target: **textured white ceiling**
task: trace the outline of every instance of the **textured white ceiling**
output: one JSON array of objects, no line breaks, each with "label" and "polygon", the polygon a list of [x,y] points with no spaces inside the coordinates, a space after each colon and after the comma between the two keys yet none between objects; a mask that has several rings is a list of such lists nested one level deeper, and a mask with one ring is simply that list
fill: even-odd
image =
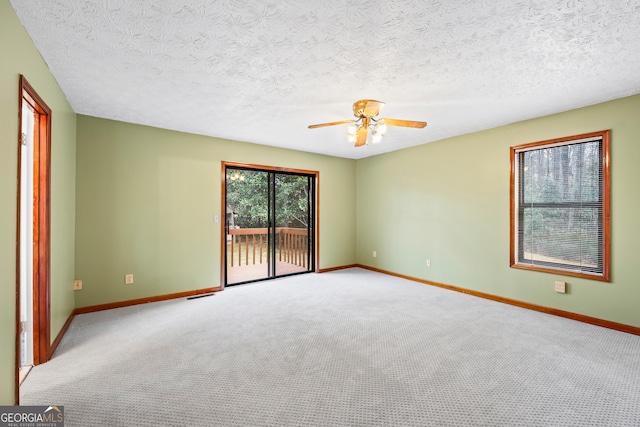
[{"label": "textured white ceiling", "polygon": [[[272,0],[252,1],[230,0],[10,0],[17,13],[77,113],[212,136],[351,158],[361,158],[501,125],[640,93],[640,0]],[[347,142],[345,125],[309,130],[306,125],[352,118],[351,103],[363,97],[387,102],[379,117],[428,121],[427,129],[390,128],[381,144],[355,148]]]}]

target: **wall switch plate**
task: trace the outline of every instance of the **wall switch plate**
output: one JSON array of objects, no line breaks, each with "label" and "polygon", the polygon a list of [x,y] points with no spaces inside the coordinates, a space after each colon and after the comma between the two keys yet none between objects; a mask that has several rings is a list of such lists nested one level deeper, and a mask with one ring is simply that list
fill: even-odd
[{"label": "wall switch plate", "polygon": [[559,293],[566,293],[566,282],[560,281],[555,281],[555,291]]},{"label": "wall switch plate", "polygon": [[377,256],[377,252],[375,250],[372,252],[372,255],[375,259]]},{"label": "wall switch plate", "polygon": [[125,277],[125,284],[133,284],[133,274],[126,274]]},{"label": "wall switch plate", "polygon": [[82,280],[74,280],[73,283],[73,289],[76,290],[82,290]]},{"label": "wall switch plate", "polygon": [[431,262],[428,258],[426,261],[426,267],[430,268],[431,266]]}]

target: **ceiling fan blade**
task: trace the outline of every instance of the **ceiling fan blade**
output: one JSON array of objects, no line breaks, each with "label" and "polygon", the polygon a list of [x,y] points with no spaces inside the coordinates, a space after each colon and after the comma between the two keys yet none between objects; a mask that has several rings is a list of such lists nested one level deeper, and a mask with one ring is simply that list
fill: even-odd
[{"label": "ceiling fan blade", "polygon": [[319,124],[309,125],[308,128],[311,129],[322,127],[338,125],[346,124],[355,122],[355,120],[343,120],[345,121],[332,122]]},{"label": "ceiling fan blade", "polygon": [[394,126],[408,127],[415,128],[424,128],[427,124],[426,122],[416,121],[404,120],[384,118],[379,120],[379,124],[381,122],[387,125]]},{"label": "ceiling fan blade", "polygon": [[364,108],[364,115],[368,117],[374,117],[378,115],[381,109],[385,104],[386,103],[378,101],[372,100],[367,100],[366,104]]},{"label": "ceiling fan blade", "polygon": [[368,130],[368,126],[360,126],[357,131],[357,139],[355,145],[355,147],[359,147],[365,145],[366,145],[367,139]]}]

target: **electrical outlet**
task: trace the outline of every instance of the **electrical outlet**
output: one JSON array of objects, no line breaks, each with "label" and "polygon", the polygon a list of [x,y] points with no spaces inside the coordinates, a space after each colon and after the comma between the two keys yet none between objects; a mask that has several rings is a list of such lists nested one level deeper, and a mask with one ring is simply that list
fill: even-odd
[{"label": "electrical outlet", "polygon": [[375,250],[372,252],[372,255],[375,259],[377,256],[377,252]]},{"label": "electrical outlet", "polygon": [[431,263],[430,259],[427,259],[426,262],[426,267],[430,268],[431,267]]},{"label": "electrical outlet", "polygon": [[555,291],[559,293],[566,293],[566,282],[560,281],[555,281]]},{"label": "electrical outlet", "polygon": [[133,284],[133,274],[126,274],[125,277],[125,284]]},{"label": "electrical outlet", "polygon": [[82,280],[74,280],[73,283],[73,289],[76,290],[82,290]]}]

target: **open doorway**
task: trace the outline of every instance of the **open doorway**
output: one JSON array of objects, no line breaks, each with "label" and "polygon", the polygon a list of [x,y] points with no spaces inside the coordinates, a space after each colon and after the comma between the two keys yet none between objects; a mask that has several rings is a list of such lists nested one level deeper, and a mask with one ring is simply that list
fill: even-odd
[{"label": "open doorway", "polygon": [[16,305],[17,309],[16,356],[16,402],[19,402],[19,386],[33,366],[48,361],[50,344],[49,268],[50,264],[50,156],[51,110],[24,77],[20,75],[19,94],[18,175],[17,230],[16,261],[17,291]]},{"label": "open doorway", "polygon": [[252,282],[295,274],[317,271],[317,172],[230,163],[223,163],[223,206],[225,210],[222,269],[223,273],[222,282],[224,286]]}]

